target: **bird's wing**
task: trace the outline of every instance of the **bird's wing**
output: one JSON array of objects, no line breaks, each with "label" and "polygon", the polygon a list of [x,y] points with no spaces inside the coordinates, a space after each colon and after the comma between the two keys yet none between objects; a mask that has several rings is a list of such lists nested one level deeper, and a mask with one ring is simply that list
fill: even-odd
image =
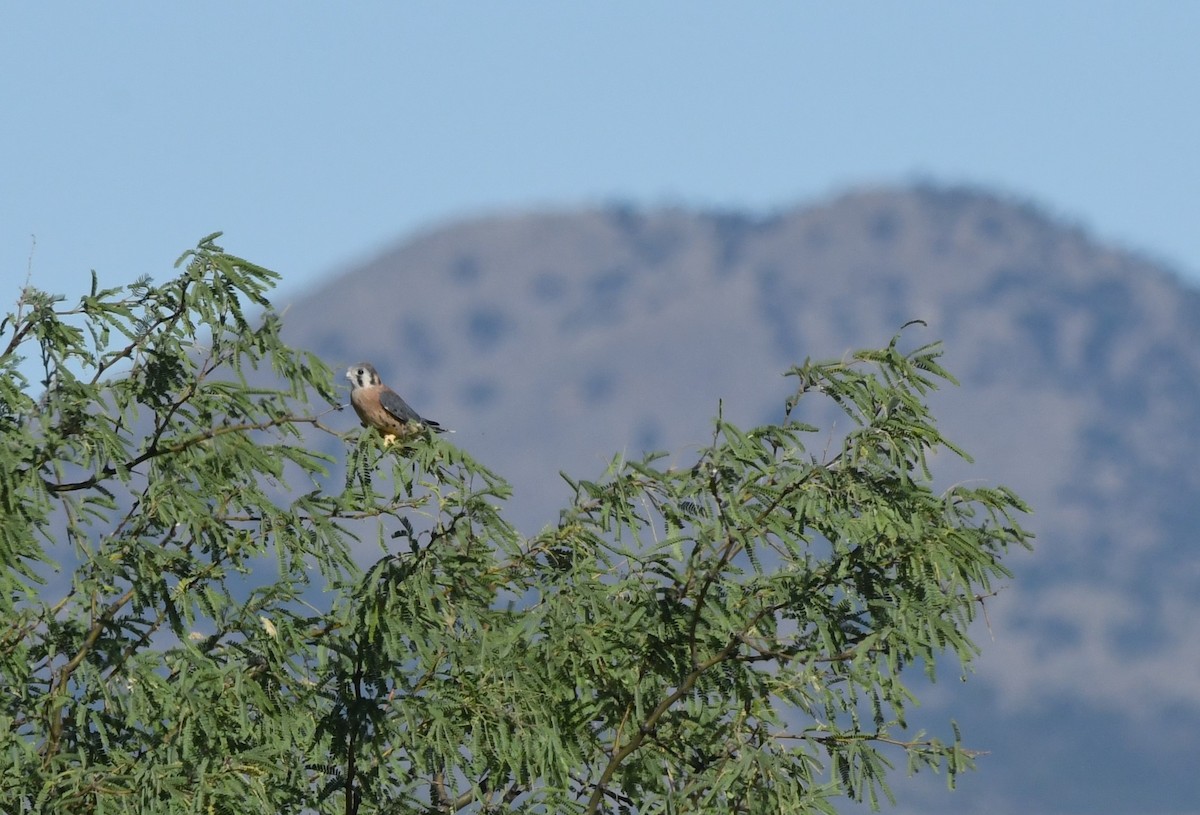
[{"label": "bird's wing", "polygon": [[409,422],[423,422],[421,418],[412,407],[395,392],[384,388],[379,394],[380,403],[385,410],[400,421]]},{"label": "bird's wing", "polygon": [[440,429],[438,423],[422,417],[396,393],[390,390],[383,390],[380,394],[380,403],[385,410],[400,421],[424,424],[435,430]]}]

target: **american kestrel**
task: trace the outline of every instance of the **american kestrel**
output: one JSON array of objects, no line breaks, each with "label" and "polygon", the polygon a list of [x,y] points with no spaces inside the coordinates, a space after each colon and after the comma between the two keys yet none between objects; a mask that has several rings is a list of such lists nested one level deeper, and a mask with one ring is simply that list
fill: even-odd
[{"label": "american kestrel", "polygon": [[397,439],[404,440],[420,434],[427,429],[436,432],[445,432],[438,422],[421,417],[398,393],[383,384],[377,371],[370,363],[362,362],[352,366],[347,370],[346,377],[351,383],[351,404],[364,425],[376,429],[384,438],[385,444],[390,444]]}]

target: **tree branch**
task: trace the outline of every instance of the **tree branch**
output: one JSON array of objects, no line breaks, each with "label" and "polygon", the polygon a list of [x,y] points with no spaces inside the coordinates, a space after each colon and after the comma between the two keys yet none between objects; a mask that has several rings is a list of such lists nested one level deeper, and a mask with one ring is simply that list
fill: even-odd
[{"label": "tree branch", "polygon": [[[61,669],[50,691],[50,697],[60,696],[74,673],[87,656],[105,628],[115,616],[134,596],[134,587],[130,587],[127,591],[112,602],[93,622],[83,642],[77,652]],[[57,705],[51,701],[51,714],[49,738],[45,747],[43,761],[47,762],[57,752],[63,729],[63,717],[57,710]]]},{"label": "tree branch", "polygon": [[[315,416],[286,416],[256,423],[245,423],[215,427],[176,444],[161,448],[155,443],[141,454],[123,464],[120,469],[129,470],[149,460],[165,455],[176,454],[202,443],[232,433],[265,430],[290,424],[308,424],[332,435],[341,435],[322,423],[320,418],[341,408],[333,407]],[[56,483],[43,479],[46,489],[53,493],[57,493],[88,489],[102,481],[113,476],[119,471],[110,464],[88,478],[76,482]]]},{"label": "tree branch", "polygon": [[736,650],[740,644],[740,638],[731,638],[729,642],[718,652],[691,671],[673,692],[661,700],[647,716],[629,742],[618,749],[614,743],[614,749],[606,766],[589,799],[585,813],[596,813],[605,793],[605,789],[612,779],[621,763],[640,747],[665,713],[678,701],[690,692],[698,680],[706,671],[728,659]]}]

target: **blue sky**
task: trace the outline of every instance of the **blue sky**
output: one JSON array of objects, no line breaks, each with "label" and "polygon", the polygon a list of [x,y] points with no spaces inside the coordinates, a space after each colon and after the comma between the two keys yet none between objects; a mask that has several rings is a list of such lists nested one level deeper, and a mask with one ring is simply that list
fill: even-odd
[{"label": "blue sky", "polygon": [[224,230],[226,248],[284,273],[283,299],[431,224],[506,207],[563,206],[615,201],[771,210],[811,201],[856,185],[924,180],[984,185],[1034,201],[1102,238],[1152,255],[1200,283],[1200,3],[1015,2],[1003,3],[728,3],[671,2],[535,3],[20,3],[10,0],[0,8],[0,273],[7,312],[29,268],[37,287],[76,295],[97,269],[102,285],[125,283],[144,273],[163,279],[177,255],[210,231]]}]

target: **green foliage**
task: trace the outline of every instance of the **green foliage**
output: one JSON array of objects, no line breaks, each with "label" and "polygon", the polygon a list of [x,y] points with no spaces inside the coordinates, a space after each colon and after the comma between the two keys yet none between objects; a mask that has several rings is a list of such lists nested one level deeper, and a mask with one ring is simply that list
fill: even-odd
[{"label": "green foliage", "polygon": [[[690,469],[663,468],[661,457],[615,462],[597,481],[570,481],[575,497],[554,526],[527,540],[502,519],[507,483],[438,436],[398,451],[357,430],[342,444],[346,464],[312,452],[339,397],[321,360],[283,345],[265,295],[274,274],[223,252],[210,237],[185,256],[183,272],[165,284],[90,291],[76,306],[29,288],[0,326],[0,558],[0,811],[73,813],[830,812],[837,796],[878,801],[895,756],[954,775],[972,764],[967,749],[909,731],[907,668],[934,674],[935,659],[948,652],[967,665],[977,651],[966,629],[1004,569],[1000,557],[1029,538],[1014,519],[1025,507],[1005,488],[931,490],[927,456],[955,448],[939,435],[923,399],[947,375],[936,347],[886,348],[795,368],[795,405],[828,398],[852,420],[852,429],[818,456],[804,444],[817,429],[793,420],[745,430],[718,418],[711,441]],[[22,378],[23,360],[44,372],[35,384]]]}]

